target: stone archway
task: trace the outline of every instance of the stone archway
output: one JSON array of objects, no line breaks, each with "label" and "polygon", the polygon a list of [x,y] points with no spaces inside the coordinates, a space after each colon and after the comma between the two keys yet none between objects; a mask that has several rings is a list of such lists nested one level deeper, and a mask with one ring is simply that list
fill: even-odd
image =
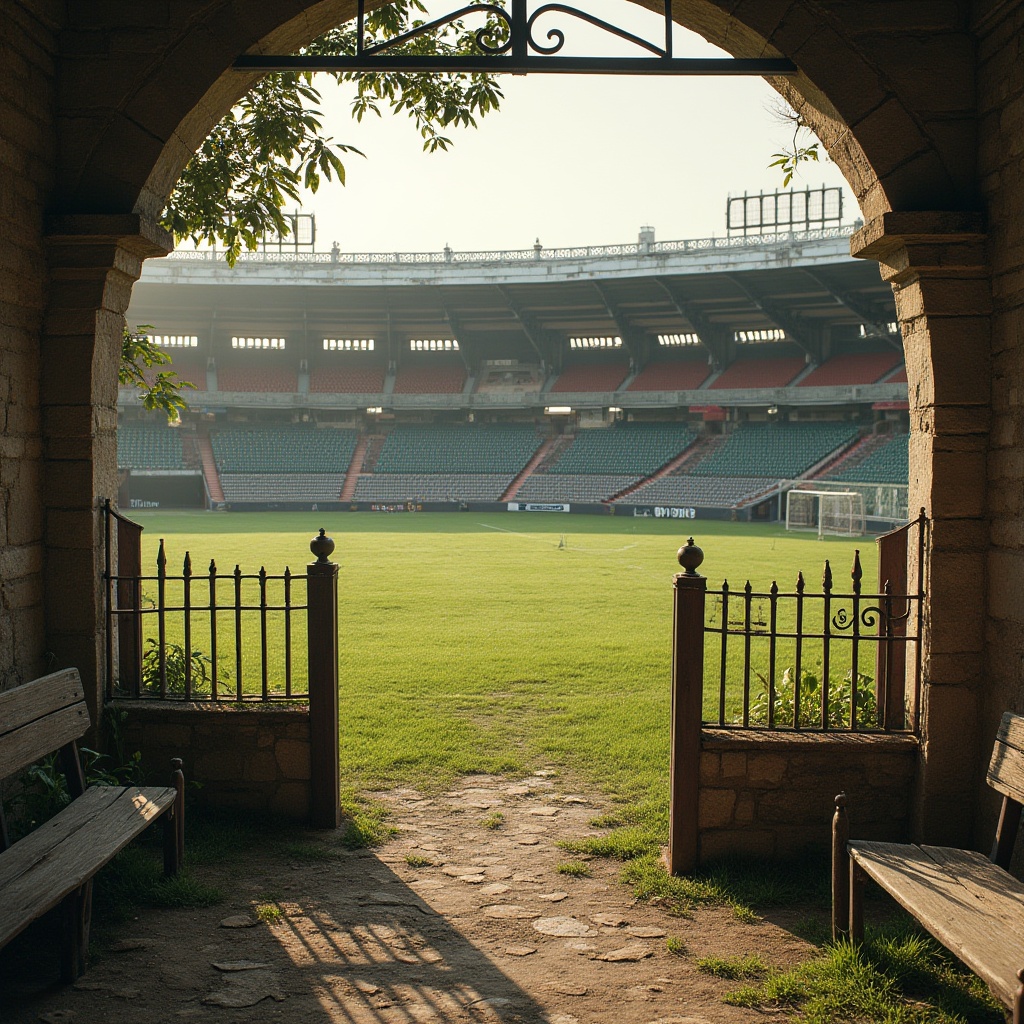
[{"label": "stone archway", "polygon": [[[773,83],[800,111],[851,183],[869,223],[854,241],[854,254],[878,260],[894,285],[907,355],[913,423],[911,501],[935,519],[928,553],[931,608],[926,664],[925,746],[917,826],[932,840],[964,842],[969,832],[978,773],[985,621],[985,472],[989,403],[989,293],[974,155],[977,131],[973,43],[958,5],[834,5],[823,0],[680,0],[675,19],[737,56],[782,54],[800,66],[796,79]],[[264,0],[247,5],[244,19],[230,0],[219,0],[190,15],[172,3],[169,13],[136,13],[131,23],[92,14],[89,27],[103,47],[64,47],[59,63],[58,157],[48,241],[51,281],[44,351],[51,359],[43,379],[44,495],[48,533],[45,585],[48,647],[62,663],[77,663],[96,683],[102,627],[95,497],[114,493],[115,371],[122,315],[142,261],[171,247],[155,221],[187,158],[252,79],[227,70],[236,55],[245,51],[289,52],[354,14],[349,0]],[[79,593],[93,595],[69,618],[62,601],[70,580]]]}]

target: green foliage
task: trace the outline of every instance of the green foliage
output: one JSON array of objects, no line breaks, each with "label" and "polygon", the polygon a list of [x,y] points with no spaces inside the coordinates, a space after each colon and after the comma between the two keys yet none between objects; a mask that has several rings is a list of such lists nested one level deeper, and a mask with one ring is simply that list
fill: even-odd
[{"label": "green foliage", "polygon": [[397,834],[397,829],[386,820],[390,815],[390,810],[382,805],[374,803],[364,798],[350,794],[343,794],[341,802],[343,815],[341,844],[348,849],[360,849],[381,845]]},{"label": "green foliage", "polygon": [[[849,728],[851,723],[851,709],[853,701],[853,672],[850,668],[841,679],[830,678],[828,689],[828,725],[834,729]],[[804,728],[820,728],[822,719],[822,684],[818,675],[808,669],[802,673],[799,697],[799,725]],[[776,725],[789,726],[793,725],[796,699],[795,671],[787,666],[775,688],[774,719]],[[877,728],[878,712],[872,677],[862,673],[857,673],[857,724],[860,729]],[[767,679],[758,672],[763,688],[750,702],[750,721],[752,725],[767,725],[769,718],[769,688]]]},{"label": "green foliage", "polygon": [[725,958],[714,956],[699,958],[695,961],[697,969],[702,972],[716,977],[734,980],[763,978],[768,972],[768,967],[758,955],[748,955],[743,957]]},{"label": "green foliage", "polygon": [[431,858],[421,855],[411,854],[407,854],[405,860],[407,865],[412,868],[418,868],[435,866],[435,862]]},{"label": "green foliage", "polygon": [[845,942],[827,946],[821,954],[786,971],[771,973],[761,984],[745,986],[724,997],[728,1004],[750,1008],[784,1008],[811,1024],[837,1024],[848,1021],[879,1021],[888,1024],[999,1024],[1006,1019],[1002,1008],[988,992],[983,983],[954,960],[932,940],[902,926],[872,934],[861,948]]},{"label": "green foliage", "polygon": [[497,811],[487,816],[482,822],[483,827],[492,830],[496,830],[502,828],[505,823],[505,817],[503,812]]},{"label": "green foliage", "polygon": [[254,908],[254,914],[258,920],[268,924],[276,923],[282,918],[283,912],[280,907],[273,903],[259,903]]},{"label": "green foliage", "polygon": [[792,148],[774,153],[768,167],[778,167],[783,176],[783,187],[788,187],[799,170],[801,164],[811,162],[818,162],[820,143],[816,141],[806,146],[796,144],[795,140]]},{"label": "green foliage", "polygon": [[[281,210],[289,202],[298,202],[303,188],[316,192],[323,181],[346,181],[342,155],[363,155],[354,147],[325,136],[319,106],[322,98],[311,73],[275,73],[264,76],[216,126],[184,170],[164,212],[164,224],[179,239],[190,237],[195,243],[214,243],[224,247],[228,264],[234,264],[243,248],[256,249],[263,234],[287,236],[289,229]],[[327,73],[337,81],[357,84],[351,114],[358,121],[385,108],[411,117],[427,151],[447,150],[452,142],[443,132],[450,126],[474,127],[478,118],[496,109],[503,95],[492,76],[483,74]],[[368,44],[393,39],[425,23],[419,15],[426,10],[418,0],[398,0],[366,13],[366,31]],[[406,42],[399,51],[422,56],[475,52],[476,31],[459,21]],[[306,47],[305,54],[328,56],[355,54],[355,25],[349,24],[330,31]],[[485,38],[492,43],[503,40],[501,24],[491,17],[484,28]]]},{"label": "green foliage", "polygon": [[589,865],[581,861],[560,862],[556,867],[556,872],[561,875],[576,878],[581,878],[590,877],[591,871]]},{"label": "green foliage", "polygon": [[[197,694],[207,693],[210,686],[211,660],[198,650],[192,650],[186,659],[186,650],[181,643],[167,642],[164,648],[164,668],[166,679],[166,690],[168,694],[180,695],[186,693],[186,669],[188,660],[191,667],[191,690]],[[161,688],[160,647],[157,639],[150,637],[142,661],[142,685],[151,692],[159,693]],[[221,672],[222,678],[226,678],[226,673]]]},{"label": "green foliage", "polygon": [[685,956],[688,951],[688,947],[685,941],[675,936],[668,936],[666,939],[666,948],[669,953],[675,956]]},{"label": "green foliage", "polygon": [[150,379],[145,372],[155,367],[170,365],[172,361],[170,356],[151,342],[147,333],[152,328],[148,325],[141,325],[131,332],[126,324],[123,329],[121,357],[119,369],[119,383],[124,386],[133,387],[139,391],[143,407],[150,411],[158,410],[165,413],[169,421],[177,420],[181,411],[187,409],[188,405],[182,394],[182,389],[195,389],[195,383],[182,380],[174,370],[159,370]]}]

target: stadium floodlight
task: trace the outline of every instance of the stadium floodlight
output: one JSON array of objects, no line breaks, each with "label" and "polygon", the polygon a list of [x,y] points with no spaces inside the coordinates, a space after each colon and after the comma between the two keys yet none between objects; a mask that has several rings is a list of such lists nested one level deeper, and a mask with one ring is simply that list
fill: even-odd
[{"label": "stadium floodlight", "polygon": [[864,497],[859,491],[826,491],[804,490],[793,488],[786,493],[786,529],[793,531],[807,531],[816,532],[820,538],[826,535],[843,536],[859,536],[865,533]]},{"label": "stadium floodlight", "polygon": [[372,415],[379,415],[383,413],[383,408],[378,406],[376,407],[367,407],[366,412]]},{"label": "stadium floodlight", "polygon": [[573,411],[572,407],[566,406],[549,406],[544,409],[545,415],[570,415]]}]

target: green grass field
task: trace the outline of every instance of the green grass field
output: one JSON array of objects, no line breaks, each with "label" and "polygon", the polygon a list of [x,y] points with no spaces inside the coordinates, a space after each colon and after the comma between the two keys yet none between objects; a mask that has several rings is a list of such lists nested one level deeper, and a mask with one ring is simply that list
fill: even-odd
[{"label": "green grass field", "polygon": [[[736,590],[748,580],[765,591],[774,577],[788,591],[802,569],[812,590],[819,590],[824,559],[831,559],[838,589],[847,590],[855,547],[861,549],[867,591],[875,589],[875,541],[826,540],[760,525],[543,514],[266,514],[144,513],[144,572],[154,571],[158,538],[166,538],[169,572],[178,572],[186,549],[200,574],[214,557],[221,572],[240,564],[243,572],[305,571],[311,534],[322,525],[337,543],[334,559],[340,564],[341,756],[343,776],[353,788],[374,788],[397,783],[434,787],[462,773],[528,770],[549,765],[614,794],[625,803],[626,818],[659,830],[667,812],[668,732],[672,589],[676,550],[691,531],[706,553],[702,571],[715,589],[725,577]],[[235,681],[229,622],[221,622],[218,662]],[[279,619],[271,628],[270,667],[283,665]],[[258,677],[258,645],[246,642],[244,675]],[[296,649],[297,686],[305,686],[301,643]],[[208,638],[198,629],[192,643],[208,652]],[[255,639],[256,613],[247,613],[246,628]],[[294,635],[304,638],[305,621],[297,615]],[[730,666],[730,688],[735,693],[737,667]],[[194,600],[204,601],[206,592],[197,582]]]}]

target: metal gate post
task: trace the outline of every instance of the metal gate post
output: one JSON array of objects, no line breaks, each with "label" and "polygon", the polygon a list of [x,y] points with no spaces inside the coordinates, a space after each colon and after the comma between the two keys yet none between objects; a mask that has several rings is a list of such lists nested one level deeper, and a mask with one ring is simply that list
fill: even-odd
[{"label": "metal gate post", "polygon": [[674,601],[672,667],[670,796],[669,845],[667,855],[667,869],[673,875],[694,870],[698,864],[698,815],[704,660],[704,629],[707,580],[695,572],[705,557],[692,538],[678,552],[678,560],[685,572],[674,575]]},{"label": "metal gate post", "polygon": [[327,537],[324,528],[310,543],[310,549],[318,560],[307,567],[307,617],[311,787],[310,798],[310,821],[314,828],[336,829],[340,822],[338,647],[338,621],[337,598],[338,565],[328,560],[335,547],[333,539]]}]

